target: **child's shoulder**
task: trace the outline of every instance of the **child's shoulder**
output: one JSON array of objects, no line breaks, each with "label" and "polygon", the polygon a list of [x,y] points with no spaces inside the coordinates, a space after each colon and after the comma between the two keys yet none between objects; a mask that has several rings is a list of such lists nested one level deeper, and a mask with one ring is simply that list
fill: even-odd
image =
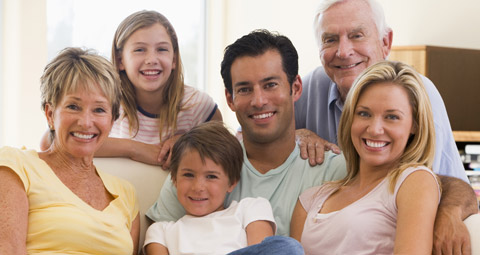
[{"label": "child's shoulder", "polygon": [[259,197],[245,197],[238,202],[238,206],[243,207],[250,207],[254,208],[260,206],[267,206],[265,205],[271,206],[269,200],[265,199],[267,198]]},{"label": "child's shoulder", "polygon": [[[189,86],[185,85],[184,84],[185,89],[184,91],[184,95],[182,101],[183,106],[187,109],[206,109],[208,110],[214,108],[215,104],[212,98],[206,93]],[[210,112],[207,111],[208,115]],[[191,107],[196,106],[193,108]]]},{"label": "child's shoulder", "polygon": [[196,88],[186,85],[184,85],[184,100],[188,100],[188,99],[193,97],[197,98],[210,97],[207,93],[204,92],[199,90]]}]

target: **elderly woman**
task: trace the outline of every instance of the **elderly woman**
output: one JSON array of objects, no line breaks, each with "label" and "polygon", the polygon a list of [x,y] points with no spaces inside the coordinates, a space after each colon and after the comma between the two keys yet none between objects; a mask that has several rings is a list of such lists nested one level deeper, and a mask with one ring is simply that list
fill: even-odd
[{"label": "elderly woman", "polygon": [[433,160],[435,135],[429,99],[421,80],[412,68],[402,63],[385,61],[375,64],[368,68],[358,77],[348,95],[345,104],[339,127],[340,137],[340,145],[343,150],[347,164],[347,176],[342,180],[309,189],[301,195],[293,213],[291,225],[291,235],[302,243],[307,254],[431,254],[432,246],[434,221],[440,197],[440,187],[435,175],[431,170]]},{"label": "elderly woman", "polygon": [[119,116],[119,94],[118,75],[107,60],[91,52],[76,48],[66,48],[45,68],[41,80],[42,106],[49,126],[52,145],[45,151],[23,150],[6,147],[0,149],[0,244],[0,254],[137,254],[139,227],[138,206],[133,186],[122,180],[97,170],[93,163],[94,153],[102,144],[108,135],[114,121]]}]

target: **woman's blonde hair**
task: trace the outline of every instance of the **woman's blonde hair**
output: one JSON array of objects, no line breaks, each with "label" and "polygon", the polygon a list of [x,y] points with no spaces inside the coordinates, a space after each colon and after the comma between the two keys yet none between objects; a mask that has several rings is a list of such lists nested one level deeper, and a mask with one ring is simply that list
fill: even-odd
[{"label": "woman's blonde hair", "polygon": [[[109,61],[92,50],[70,47],[62,50],[45,68],[40,80],[41,82],[41,106],[43,111],[48,103],[54,109],[65,94],[76,91],[80,87],[88,90],[95,89],[95,85],[100,89],[112,107],[112,120],[116,120],[119,116],[120,98],[119,78],[117,73]],[[53,128],[50,132],[50,137],[53,141],[54,135]]]},{"label": "woman's blonde hair", "polygon": [[413,123],[415,132],[408,140],[404,152],[401,156],[397,167],[389,172],[390,180],[390,191],[393,191],[397,178],[402,171],[411,166],[423,165],[431,169],[433,162],[435,150],[435,136],[432,111],[428,95],[421,79],[413,68],[401,62],[387,61],[383,61],[369,67],[357,77],[348,94],[346,99],[339,126],[339,145],[343,151],[346,160],[347,170],[347,176],[338,182],[343,186],[353,180],[357,176],[359,169],[359,156],[353,144],[351,136],[351,129],[357,104],[362,94],[366,88],[373,84],[386,83],[392,83],[402,87],[407,92],[412,110]]},{"label": "woman's blonde hair", "polygon": [[120,68],[123,48],[126,42],[133,33],[140,29],[147,28],[157,23],[163,26],[166,30],[172,43],[174,54],[175,67],[163,88],[162,98],[158,98],[161,104],[160,111],[157,113],[159,117],[159,131],[160,141],[162,141],[162,134],[165,129],[172,136],[177,128],[177,116],[179,112],[183,110],[181,104],[184,94],[184,85],[183,68],[179,51],[178,39],[175,31],[173,27],[166,17],[155,11],[148,11],[144,10],[131,14],[121,22],[116,31],[112,46],[112,61],[114,66],[120,75],[122,94],[121,104],[124,112],[122,116],[127,118],[130,126],[130,131],[135,136],[138,131],[139,123],[136,112],[138,103],[135,94],[135,89],[128,77],[125,71],[121,71]]}]

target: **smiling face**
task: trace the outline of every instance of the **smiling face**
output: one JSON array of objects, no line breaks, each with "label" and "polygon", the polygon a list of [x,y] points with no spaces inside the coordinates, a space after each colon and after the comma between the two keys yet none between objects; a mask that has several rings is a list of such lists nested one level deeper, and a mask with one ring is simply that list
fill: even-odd
[{"label": "smiling face", "polygon": [[390,50],[391,44],[391,31],[380,40],[379,34],[376,27],[371,9],[365,1],[346,1],[335,4],[325,11],[320,21],[321,34],[320,51],[320,58],[327,74],[337,85],[343,101],[345,101],[346,96],[357,76],[366,68],[386,58]]},{"label": "smiling face", "polygon": [[368,86],[361,94],[355,109],[351,130],[351,138],[354,146],[360,158],[360,168],[367,167],[387,170],[391,170],[395,167],[404,151],[410,134],[414,133],[412,110],[407,92],[404,88],[392,83],[379,83]]},{"label": "smiling face", "polygon": [[123,47],[119,68],[125,71],[129,79],[135,87],[137,94],[146,93],[159,92],[167,82],[173,69],[175,69],[175,55],[171,40],[165,28],[161,24],[157,23],[151,26],[137,30],[130,36]]},{"label": "smiling face", "polygon": [[86,86],[78,86],[77,92],[67,93],[60,99],[55,108],[48,104],[45,107],[45,111],[49,125],[55,129],[55,137],[52,145],[54,149],[68,154],[76,158],[89,157],[93,157],[94,153],[103,143],[106,137],[108,137],[110,131],[113,124],[111,105],[98,86],[88,86],[92,89],[85,89]]},{"label": "smiling face", "polygon": [[236,114],[238,120],[242,128],[242,133],[245,140],[256,143],[270,143],[275,141],[280,138],[294,135],[294,102],[301,96],[301,82],[298,75],[291,87],[283,70],[281,55],[275,50],[267,50],[264,54],[257,56],[245,56],[237,58],[233,63],[231,67],[231,71],[233,95],[226,91],[227,102],[230,107]]},{"label": "smiling face", "polygon": [[205,162],[202,162],[200,155],[195,149],[187,149],[183,154],[178,167],[175,184],[177,191],[177,196],[179,201],[187,212],[187,214],[200,217],[224,209],[224,201],[227,193],[232,192],[237,183],[231,184],[224,170],[221,166],[216,164],[210,158],[205,158]]}]

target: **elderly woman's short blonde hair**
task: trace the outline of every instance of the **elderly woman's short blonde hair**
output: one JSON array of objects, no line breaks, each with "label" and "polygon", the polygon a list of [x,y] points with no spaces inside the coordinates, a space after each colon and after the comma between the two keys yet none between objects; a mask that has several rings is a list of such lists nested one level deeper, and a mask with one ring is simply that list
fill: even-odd
[{"label": "elderly woman's short blonde hair", "polygon": [[358,173],[359,169],[359,156],[353,144],[351,136],[351,129],[357,104],[362,94],[366,88],[373,84],[388,83],[392,83],[402,87],[407,92],[412,110],[413,123],[415,131],[408,140],[405,150],[400,159],[399,166],[388,173],[391,177],[390,182],[390,190],[392,190],[399,174],[408,167],[418,165],[423,165],[429,168],[432,167],[435,150],[435,136],[432,111],[428,95],[421,79],[413,68],[401,62],[387,61],[383,61],[369,67],[360,74],[355,81],[347,96],[340,121],[339,128],[339,144],[344,154],[347,165],[347,176],[339,182],[344,185],[354,179]]},{"label": "elderly woman's short blonde hair", "polygon": [[48,104],[52,107],[55,108],[65,94],[76,91],[79,88],[91,89],[97,85],[112,106],[112,119],[115,120],[119,117],[120,97],[121,94],[118,74],[109,61],[92,50],[71,47],[63,49],[45,68],[41,80],[41,102],[42,110],[45,110],[45,105]]}]

